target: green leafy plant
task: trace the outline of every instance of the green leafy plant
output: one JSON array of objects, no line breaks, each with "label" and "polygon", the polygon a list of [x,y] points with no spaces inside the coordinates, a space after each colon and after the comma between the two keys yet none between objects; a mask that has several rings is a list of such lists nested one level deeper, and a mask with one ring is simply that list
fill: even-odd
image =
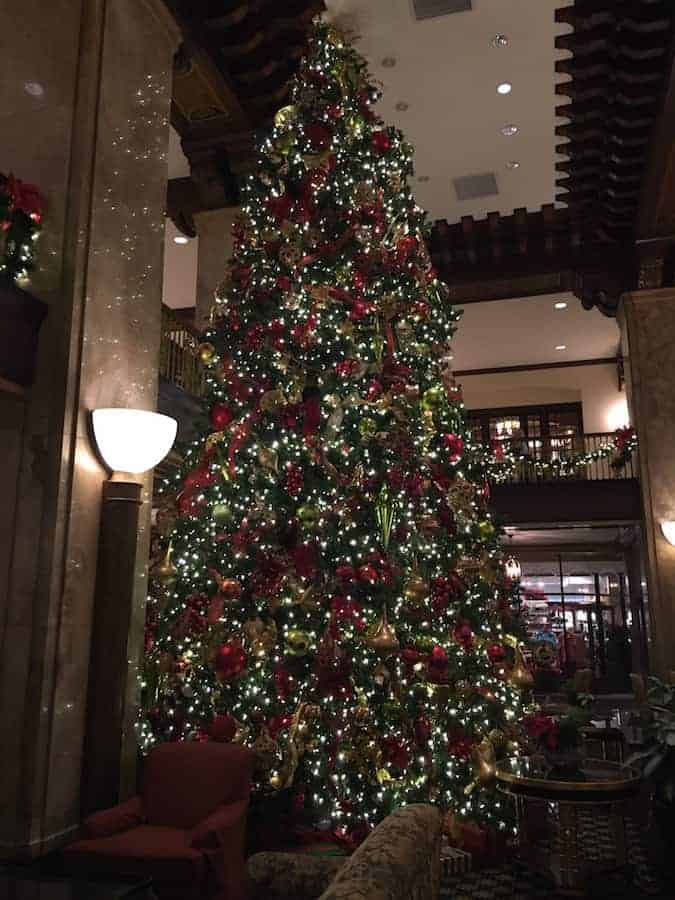
[{"label": "green leafy plant", "polygon": [[635,754],[627,761],[626,765],[639,764],[645,777],[651,779],[655,787],[657,802],[673,804],[675,797],[675,686],[668,684],[653,676],[649,681],[646,703],[646,723],[647,745],[645,749]]},{"label": "green leafy plant", "polygon": [[41,227],[43,201],[37,186],[23,182],[12,175],[6,176],[0,172],[0,275],[4,275],[13,280],[25,277],[34,267],[34,246]]}]

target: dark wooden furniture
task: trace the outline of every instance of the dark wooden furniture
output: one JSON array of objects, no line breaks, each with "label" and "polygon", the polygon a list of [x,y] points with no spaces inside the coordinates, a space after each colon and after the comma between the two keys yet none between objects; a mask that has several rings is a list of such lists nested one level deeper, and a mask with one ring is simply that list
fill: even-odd
[{"label": "dark wooden furniture", "polygon": [[0,276],[0,378],[22,387],[29,387],[33,381],[39,331],[47,312],[47,305],[20,288],[7,278]]}]

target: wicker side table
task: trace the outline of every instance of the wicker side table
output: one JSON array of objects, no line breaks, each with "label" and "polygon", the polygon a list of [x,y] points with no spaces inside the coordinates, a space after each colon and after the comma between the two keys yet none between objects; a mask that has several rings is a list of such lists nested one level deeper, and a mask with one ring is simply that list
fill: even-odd
[{"label": "wicker side table", "polygon": [[625,815],[626,802],[638,792],[641,777],[638,772],[608,761],[587,759],[573,778],[563,780],[549,776],[550,768],[540,757],[507,759],[497,765],[498,789],[514,798],[519,826],[520,855],[524,864],[548,875],[560,893],[582,897],[586,893],[589,879],[600,874],[627,870]]}]

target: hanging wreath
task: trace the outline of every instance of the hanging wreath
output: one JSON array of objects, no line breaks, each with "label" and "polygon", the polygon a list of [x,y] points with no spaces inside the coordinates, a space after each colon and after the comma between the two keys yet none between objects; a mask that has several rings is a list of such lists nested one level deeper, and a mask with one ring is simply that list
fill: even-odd
[{"label": "hanging wreath", "polygon": [[23,182],[12,175],[6,176],[0,173],[0,274],[15,280],[25,277],[35,266],[35,243],[41,227],[43,201],[37,186]]}]

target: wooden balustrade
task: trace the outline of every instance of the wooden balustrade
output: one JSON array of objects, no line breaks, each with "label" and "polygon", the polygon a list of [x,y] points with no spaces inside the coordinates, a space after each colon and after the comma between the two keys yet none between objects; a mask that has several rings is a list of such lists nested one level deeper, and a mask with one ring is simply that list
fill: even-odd
[{"label": "wooden balustrade", "polygon": [[198,333],[183,322],[167,307],[162,307],[162,329],[159,372],[162,377],[194,397],[204,397],[205,385],[205,373],[197,353],[201,339]]}]

